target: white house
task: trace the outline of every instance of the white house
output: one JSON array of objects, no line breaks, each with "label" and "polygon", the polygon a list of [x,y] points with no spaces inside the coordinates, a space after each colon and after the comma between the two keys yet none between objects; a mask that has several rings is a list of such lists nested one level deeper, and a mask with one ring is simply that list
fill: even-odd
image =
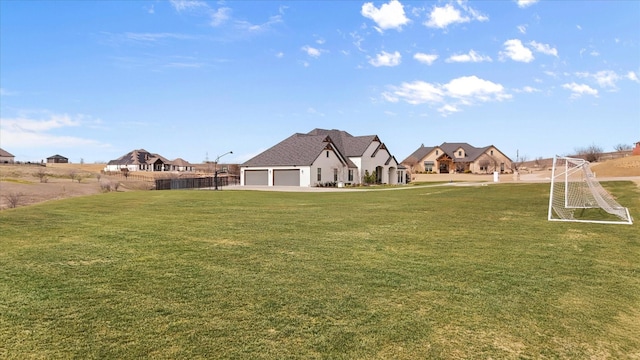
[{"label": "white house", "polygon": [[240,166],[241,185],[282,186],[298,186],[303,187],[350,184],[361,184],[367,181],[366,175],[370,175],[370,182],[381,184],[405,184],[405,168],[399,164],[376,135],[362,136],[354,136],[344,131],[336,130],[315,129],[306,134],[296,133],[262,153],[247,161]]}]

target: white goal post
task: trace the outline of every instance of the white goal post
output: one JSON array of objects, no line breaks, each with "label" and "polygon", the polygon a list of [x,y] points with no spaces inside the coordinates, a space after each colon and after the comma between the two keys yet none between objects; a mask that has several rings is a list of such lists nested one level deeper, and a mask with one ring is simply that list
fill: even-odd
[{"label": "white goal post", "polygon": [[557,156],[553,158],[548,215],[548,221],[567,221],[612,224],[632,224],[632,219],[627,208],[621,206],[600,184],[590,169],[590,163],[583,159]]}]

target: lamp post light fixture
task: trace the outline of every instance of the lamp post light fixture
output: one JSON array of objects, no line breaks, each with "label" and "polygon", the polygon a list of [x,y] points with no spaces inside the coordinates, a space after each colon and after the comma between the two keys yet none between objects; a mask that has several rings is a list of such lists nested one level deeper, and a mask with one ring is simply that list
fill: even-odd
[{"label": "lamp post light fixture", "polygon": [[214,190],[218,190],[218,176],[217,165],[220,158],[224,156],[229,154],[233,154],[232,150],[228,152],[223,154],[216,157],[214,164]]}]

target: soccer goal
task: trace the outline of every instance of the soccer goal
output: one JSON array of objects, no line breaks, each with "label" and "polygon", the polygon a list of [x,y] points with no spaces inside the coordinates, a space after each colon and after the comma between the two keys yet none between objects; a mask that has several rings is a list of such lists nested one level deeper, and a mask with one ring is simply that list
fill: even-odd
[{"label": "soccer goal", "polygon": [[588,161],[582,159],[556,156],[553,160],[548,215],[548,221],[565,221],[616,224],[632,224],[632,219],[627,208],[621,206],[600,184],[591,170]]}]

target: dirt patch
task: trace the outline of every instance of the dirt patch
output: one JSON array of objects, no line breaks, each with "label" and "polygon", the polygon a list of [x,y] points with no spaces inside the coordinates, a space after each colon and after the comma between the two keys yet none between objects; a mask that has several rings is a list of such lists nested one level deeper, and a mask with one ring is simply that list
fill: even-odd
[{"label": "dirt patch", "polygon": [[150,189],[150,182],[130,181],[117,176],[107,176],[100,173],[105,164],[50,164],[46,166],[34,165],[11,165],[1,164],[0,169],[0,209],[29,205],[46,201],[62,199],[71,197],[91,195],[106,191],[104,184],[111,184],[111,190],[121,191]]},{"label": "dirt patch", "polygon": [[597,177],[617,177],[640,176],[640,156],[629,156],[626,157],[593,164],[591,166],[591,170],[595,173]]}]

